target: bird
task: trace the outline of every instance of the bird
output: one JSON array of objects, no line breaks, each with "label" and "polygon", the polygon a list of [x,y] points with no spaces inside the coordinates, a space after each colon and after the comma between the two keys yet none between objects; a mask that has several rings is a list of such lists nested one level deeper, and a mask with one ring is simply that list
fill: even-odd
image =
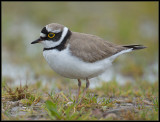
[{"label": "bird", "polygon": [[81,80],[86,80],[86,87],[84,88],[82,98],[86,95],[86,92],[89,87],[90,84],[89,79],[96,77],[100,75],[108,69],[112,64],[116,57],[125,53],[131,52],[132,51],[146,48],[145,46],[137,44],[131,45],[118,45],[101,38],[95,35],[88,34],[84,33],[76,32],[71,31],[69,28],[61,24],[56,23],[52,23],[43,27],[43,28],[40,33],[40,37],[31,43],[32,44],[41,43],[43,46],[43,55],[45,59],[49,65],[55,72],[64,77],[72,79],[77,79],[78,81],[78,90],[76,98],[76,103],[78,103],[80,92],[81,84]]}]

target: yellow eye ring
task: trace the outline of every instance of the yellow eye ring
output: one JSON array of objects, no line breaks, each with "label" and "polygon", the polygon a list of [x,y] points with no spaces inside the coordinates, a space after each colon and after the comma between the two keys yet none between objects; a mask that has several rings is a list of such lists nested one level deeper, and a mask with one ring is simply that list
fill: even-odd
[{"label": "yellow eye ring", "polygon": [[50,38],[52,38],[56,35],[53,33],[49,33],[48,36]]}]

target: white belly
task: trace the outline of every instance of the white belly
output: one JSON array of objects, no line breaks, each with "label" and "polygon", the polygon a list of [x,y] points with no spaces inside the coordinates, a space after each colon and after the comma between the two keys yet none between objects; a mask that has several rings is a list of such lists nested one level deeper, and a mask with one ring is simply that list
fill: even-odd
[{"label": "white belly", "polygon": [[49,50],[43,51],[43,55],[46,60],[51,68],[56,72],[61,75],[68,78],[77,79],[81,79],[92,78],[97,76],[104,72],[107,68],[107,67],[111,65],[113,60],[114,60],[116,56],[117,58],[116,54],[112,59],[112,57],[104,59],[104,60],[99,61],[92,63],[84,62],[78,58],[70,54],[72,53],[69,50],[69,46],[68,44],[67,48],[62,51],[54,50]]}]

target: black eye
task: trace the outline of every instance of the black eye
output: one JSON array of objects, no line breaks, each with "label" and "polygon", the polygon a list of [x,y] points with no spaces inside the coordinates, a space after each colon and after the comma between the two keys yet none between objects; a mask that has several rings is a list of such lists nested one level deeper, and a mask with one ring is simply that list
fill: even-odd
[{"label": "black eye", "polygon": [[48,36],[50,38],[52,38],[56,35],[53,33],[49,33]]}]

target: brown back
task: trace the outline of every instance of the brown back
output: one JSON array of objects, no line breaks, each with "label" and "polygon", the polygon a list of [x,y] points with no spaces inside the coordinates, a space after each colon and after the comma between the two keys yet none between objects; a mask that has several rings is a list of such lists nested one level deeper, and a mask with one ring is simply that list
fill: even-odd
[{"label": "brown back", "polygon": [[114,44],[105,40],[101,39],[101,38],[94,35],[86,34],[82,33],[72,32],[71,38],[70,39],[68,43],[70,44],[70,49],[73,55],[78,57],[84,61],[87,62],[95,62],[111,56],[116,53],[120,52],[122,50],[127,49],[127,48],[120,46]]}]

